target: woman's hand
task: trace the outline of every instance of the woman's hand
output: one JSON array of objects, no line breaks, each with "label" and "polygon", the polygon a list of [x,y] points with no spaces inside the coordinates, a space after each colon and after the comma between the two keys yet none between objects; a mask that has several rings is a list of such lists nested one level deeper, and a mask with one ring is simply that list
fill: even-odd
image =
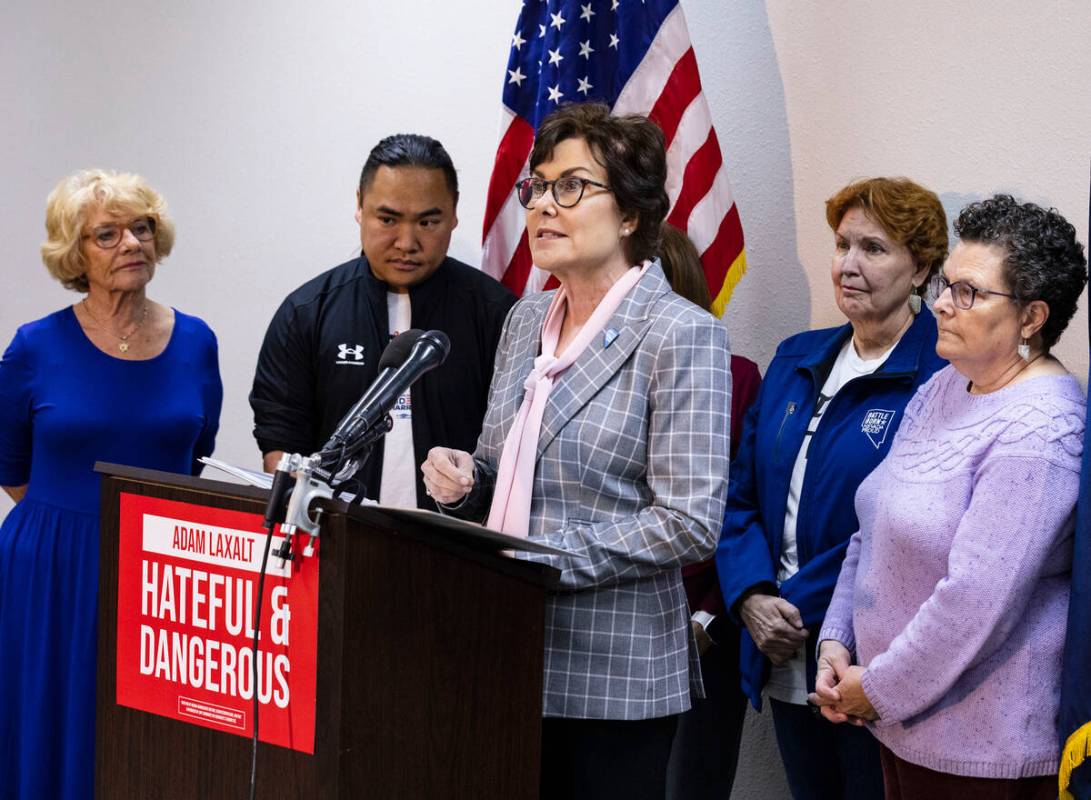
[{"label": "woman's hand", "polygon": [[802,625],[802,618],[797,608],[785,599],[771,595],[756,593],[746,598],[740,607],[739,614],[758,648],[776,665],[781,665],[789,661],[805,643],[808,632]]},{"label": "woman's hand", "polygon": [[835,688],[842,699],[833,707],[835,711],[848,716],[848,721],[853,724],[862,725],[865,720],[870,721],[877,719],[878,715],[868,699],[862,688],[861,679],[866,670],[860,666],[850,666],[844,672]]},{"label": "woman's hand", "polygon": [[695,620],[691,620],[691,625],[696,641],[699,655],[702,656],[712,647],[714,643],[703,626]]},{"label": "woman's hand", "polygon": [[472,456],[464,451],[441,447],[434,447],[429,451],[427,459],[421,466],[424,484],[429,495],[440,504],[448,505],[456,503],[469,493],[474,484],[474,464]]},{"label": "woman's hand", "polygon": [[840,723],[852,721],[848,715],[835,708],[842,698],[837,686],[851,666],[851,652],[842,644],[834,640],[825,640],[820,644],[817,664],[816,691],[808,696],[809,702],[820,709],[823,716],[832,723]]}]

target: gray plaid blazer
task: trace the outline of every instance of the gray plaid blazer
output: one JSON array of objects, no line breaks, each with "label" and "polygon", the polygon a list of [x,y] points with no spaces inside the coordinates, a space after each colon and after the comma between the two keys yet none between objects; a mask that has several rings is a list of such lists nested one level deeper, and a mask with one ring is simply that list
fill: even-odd
[{"label": "gray plaid blazer", "polygon": [[[701,692],[700,669],[680,573],[682,565],[707,559],[714,551],[723,519],[728,474],[730,395],[729,346],[725,328],[713,317],[672,292],[657,262],[623,301],[605,330],[556,381],[546,406],[538,448],[528,536],[587,557],[583,559],[524,554],[518,557],[544,561],[562,570],[561,589],[547,602],[543,713],[547,716],[629,720],[659,717],[688,710],[692,690]],[[481,519],[486,515],[505,438],[523,399],[525,381],[540,350],[540,332],[553,291],[524,298],[509,313],[501,337],[483,430],[476,449],[477,483],[456,514]]]}]

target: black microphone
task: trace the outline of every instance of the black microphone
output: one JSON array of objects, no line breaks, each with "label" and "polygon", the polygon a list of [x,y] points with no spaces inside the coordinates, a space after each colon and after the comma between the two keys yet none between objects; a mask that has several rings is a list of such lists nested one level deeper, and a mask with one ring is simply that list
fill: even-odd
[{"label": "black microphone", "polygon": [[337,449],[353,439],[363,430],[358,423],[357,418],[365,408],[371,405],[376,389],[384,384],[398,367],[402,366],[408,358],[414,344],[424,333],[418,329],[410,329],[393,338],[388,344],[381,355],[378,365],[378,373],[376,378],[359,399],[348,411],[339,423],[322,450],[327,451]]},{"label": "black microphone", "polygon": [[[441,330],[431,330],[416,337],[407,356],[398,367],[387,373],[380,374],[353,409],[352,417],[343,427],[342,437],[336,441],[337,434],[330,439],[335,448],[352,442],[355,438],[366,433],[382,422],[403,393],[425,373],[441,365],[445,360],[450,350],[449,338]],[[409,330],[403,336],[414,332]]]}]

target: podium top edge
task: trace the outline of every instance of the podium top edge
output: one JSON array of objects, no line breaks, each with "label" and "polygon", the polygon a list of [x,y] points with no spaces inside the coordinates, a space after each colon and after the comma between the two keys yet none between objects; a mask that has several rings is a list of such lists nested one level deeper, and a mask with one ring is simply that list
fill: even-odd
[{"label": "podium top edge", "polygon": [[99,461],[94,464],[93,471],[107,477],[144,481],[164,485],[206,491],[213,489],[239,497],[264,501],[268,496],[268,490],[246,484],[223,481],[184,474]]},{"label": "podium top edge", "polygon": [[[189,475],[99,461],[94,464],[94,471],[106,478],[114,478],[173,488],[219,493],[228,497],[266,502],[269,495],[268,490],[246,484],[221,481]],[[501,556],[491,547],[482,547],[482,542],[469,539],[458,541],[457,537],[443,536],[422,537],[433,546],[456,549],[463,555],[472,557],[476,553],[487,556],[491,567],[509,571],[524,580],[530,580],[548,589],[555,588],[559,583],[561,573],[558,569],[545,563],[511,559]],[[341,500],[331,498],[320,501],[328,510],[373,522],[376,515],[390,520],[390,515],[384,515],[382,509],[351,505]],[[421,523],[413,523],[412,530],[417,529]]]}]

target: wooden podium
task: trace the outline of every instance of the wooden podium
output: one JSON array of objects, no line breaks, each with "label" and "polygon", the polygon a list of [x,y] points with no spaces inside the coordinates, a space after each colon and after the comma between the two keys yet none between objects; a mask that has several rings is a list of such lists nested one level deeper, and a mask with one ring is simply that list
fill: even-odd
[{"label": "wooden podium", "polygon": [[[559,578],[555,568],[500,555],[495,541],[369,508],[324,500],[319,555],[314,754],[262,743],[258,751],[258,798],[493,798],[513,800],[538,796],[545,595]],[[251,739],[118,704],[118,537],[122,494],[262,515],[268,492],[252,487],[101,463],[95,468],[103,474],[98,646],[96,792],[99,798],[245,798],[250,778]]]}]

